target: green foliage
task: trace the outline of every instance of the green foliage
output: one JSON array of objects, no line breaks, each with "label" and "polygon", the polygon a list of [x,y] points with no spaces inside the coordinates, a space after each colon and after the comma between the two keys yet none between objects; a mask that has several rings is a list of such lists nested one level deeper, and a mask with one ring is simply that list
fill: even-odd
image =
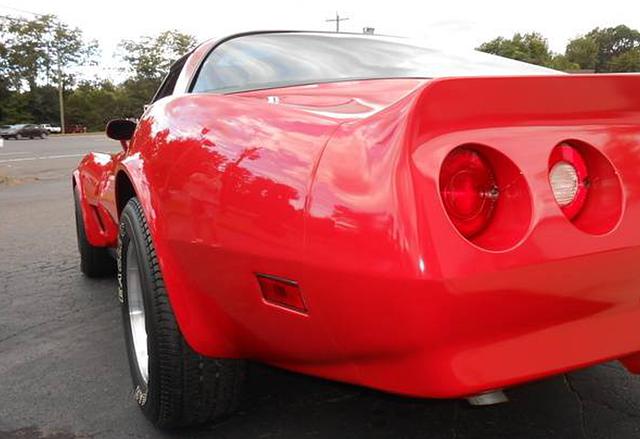
[{"label": "green foliage", "polygon": [[85,126],[91,129],[102,129],[110,118],[115,118],[121,115],[122,98],[113,84],[107,81],[99,82],[95,82],[85,81],[80,83],[76,89],[70,94],[66,100],[66,116],[71,123]]},{"label": "green foliage", "polygon": [[499,37],[482,45],[477,49],[484,52],[564,71],[593,70],[598,73],[619,72],[640,72],[640,32],[623,25],[614,27],[594,29],[586,35],[576,37],[568,43],[564,54],[555,54],[550,51],[546,39],[538,33],[521,34],[517,33],[510,39]]},{"label": "green foliage", "polygon": [[575,71],[580,69],[580,65],[576,63],[572,62],[565,55],[561,55],[556,54],[553,57],[548,67],[556,70],[568,72],[571,71]]},{"label": "green foliage", "polygon": [[550,66],[553,59],[553,55],[549,49],[547,40],[540,33],[529,33],[523,34],[517,33],[510,39],[500,37],[485,43],[478,47],[477,50],[533,64],[545,66]]},{"label": "green foliage", "polygon": [[[0,72],[7,82],[8,87],[14,90],[23,90],[26,86],[30,91],[43,84],[47,85],[58,82],[58,66],[62,67],[62,71],[69,72],[71,67],[95,62],[95,57],[97,53],[97,42],[84,42],[82,31],[78,28],[73,28],[58,21],[54,15],[43,15],[31,20],[27,20],[20,18],[4,18],[0,24],[1,57]],[[66,76],[66,80],[73,80],[73,76]]]},{"label": "green foliage", "polygon": [[144,37],[137,41],[123,41],[120,45],[122,52],[121,56],[130,75],[123,83],[116,85],[108,81],[81,81],[76,84],[76,78],[70,73],[75,66],[94,63],[98,49],[97,43],[84,41],[80,30],[58,22],[54,16],[41,16],[33,20],[11,19],[0,20],[0,123],[57,123],[59,119],[58,92],[58,59],[63,67],[63,78],[65,85],[65,115],[68,126],[79,124],[91,130],[102,130],[109,119],[121,117],[139,117],[159,86],[170,65],[181,56],[195,47],[195,37],[176,31],[166,31],[154,37]]},{"label": "green foliage", "polygon": [[640,32],[623,25],[602,29],[598,27],[585,35],[570,41],[567,47],[566,53],[567,59],[577,64],[583,69],[592,69],[597,73],[619,72],[640,71],[640,65],[637,61],[637,52],[640,47]]},{"label": "green foliage", "polygon": [[127,65],[127,69],[135,79],[151,79],[160,80],[168,71],[172,63],[195,47],[196,43],[195,38],[190,35],[182,33],[176,30],[162,32],[162,33],[154,37],[144,37],[137,41],[128,40],[124,40],[120,43],[121,57]]},{"label": "green foliage", "polygon": [[614,57],[609,61],[608,66],[608,71],[613,72],[640,72],[640,48],[635,48]]},{"label": "green foliage", "polygon": [[583,69],[594,70],[596,65],[599,51],[597,42],[591,37],[584,36],[573,39],[569,42],[566,48],[565,56],[568,61],[579,66],[578,68]]}]

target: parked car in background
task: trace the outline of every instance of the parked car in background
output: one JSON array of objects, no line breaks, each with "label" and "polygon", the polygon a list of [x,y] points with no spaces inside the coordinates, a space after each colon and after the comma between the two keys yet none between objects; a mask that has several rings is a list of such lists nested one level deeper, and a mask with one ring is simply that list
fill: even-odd
[{"label": "parked car in background", "polygon": [[12,125],[8,128],[0,132],[0,135],[5,139],[13,138],[18,140],[28,138],[32,139],[35,138],[39,138],[43,139],[47,137],[48,133],[45,129],[38,125],[32,124],[19,124],[15,125]]},{"label": "parked car in background", "polygon": [[61,129],[59,126],[55,126],[50,124],[42,124],[39,126],[46,130],[49,134],[56,133],[61,133]]},{"label": "parked car in background", "polygon": [[12,128],[12,126],[10,125],[0,125],[0,137],[3,137],[6,132]]},{"label": "parked car in background", "polygon": [[83,125],[79,124],[77,124],[67,127],[66,132],[71,134],[78,133],[86,133],[87,131],[87,127]]}]

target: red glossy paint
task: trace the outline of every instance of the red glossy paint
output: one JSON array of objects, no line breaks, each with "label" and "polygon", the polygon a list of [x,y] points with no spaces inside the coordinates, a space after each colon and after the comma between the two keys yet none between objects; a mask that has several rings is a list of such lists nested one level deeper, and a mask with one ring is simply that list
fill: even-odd
[{"label": "red glossy paint", "polygon": [[[194,349],[205,355],[250,358],[298,371],[408,395],[431,397],[457,397],[508,386],[623,356],[637,371],[640,331],[640,79],[635,75],[587,76],[369,80],[284,88],[224,95],[179,93],[156,102],[144,115],[127,152],[111,157],[95,154],[84,159],[73,177],[83,199],[84,215],[94,205],[109,227],[100,234],[86,217],[93,245],[114,245],[121,187],[114,188],[114,175],[129,178],[144,208],[174,311],[185,337]],[[468,239],[457,230],[444,208],[439,185],[442,162],[460,145],[477,149],[492,168],[501,193],[488,226]],[[563,141],[593,149],[593,170],[601,177],[576,223],[569,221],[553,198],[548,177],[550,154]],[[263,297],[257,273],[297,281],[305,312],[274,304]],[[185,87],[198,62],[188,61],[180,84]],[[206,50],[191,55],[200,60]]]},{"label": "red glossy paint", "polygon": [[80,196],[80,203],[87,239],[91,245],[99,247],[113,247],[117,244],[118,222],[118,213],[115,206],[115,176],[116,168],[124,153],[109,154],[92,152],[84,157],[73,174],[73,186]]}]

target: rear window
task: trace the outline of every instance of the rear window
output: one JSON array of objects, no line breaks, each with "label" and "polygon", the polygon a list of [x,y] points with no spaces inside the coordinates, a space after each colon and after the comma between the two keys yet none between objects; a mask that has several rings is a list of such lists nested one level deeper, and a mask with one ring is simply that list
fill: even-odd
[{"label": "rear window", "polygon": [[410,77],[427,78],[450,76],[527,75],[559,73],[549,69],[474,51],[462,53],[434,50],[408,39],[351,35],[284,33],[270,33],[240,36],[222,43],[211,52],[203,64],[192,88],[192,92],[227,92],[346,80],[386,78],[405,78]]}]

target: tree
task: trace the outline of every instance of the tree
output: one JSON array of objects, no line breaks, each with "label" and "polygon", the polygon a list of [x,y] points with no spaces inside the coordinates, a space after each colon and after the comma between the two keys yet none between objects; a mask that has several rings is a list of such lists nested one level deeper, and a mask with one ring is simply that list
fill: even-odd
[{"label": "tree", "polygon": [[579,66],[579,68],[584,69],[595,70],[599,51],[598,44],[594,38],[590,36],[584,36],[573,39],[569,42],[566,48],[565,56],[568,61],[574,63]]},{"label": "tree", "polygon": [[540,34],[535,32],[523,34],[517,33],[510,39],[499,37],[491,41],[482,44],[477,50],[533,64],[544,66],[550,66],[553,59],[553,55],[549,49],[547,40]]},{"label": "tree", "polygon": [[553,56],[553,57],[548,67],[557,70],[566,72],[580,70],[580,65],[576,63],[572,62],[564,55],[557,54]]},{"label": "tree", "polygon": [[176,30],[169,30],[161,33],[154,37],[143,37],[137,41],[127,40],[121,41],[119,45],[121,53],[121,57],[127,66],[126,70],[130,73],[131,77],[124,81],[121,86],[123,91],[127,96],[126,104],[123,110],[131,116],[136,117],[140,116],[144,105],[148,103],[160,85],[163,77],[167,74],[171,65],[178,59],[193,49],[197,44],[194,36],[182,33]]},{"label": "tree", "polygon": [[176,30],[169,30],[161,33],[154,37],[144,37],[137,41],[128,40],[124,40],[120,42],[119,46],[122,52],[121,57],[127,64],[127,70],[133,74],[134,79],[147,79],[159,81],[168,71],[172,63],[195,47],[196,41],[192,35],[182,33]]},{"label": "tree", "polygon": [[615,57],[611,59],[608,65],[608,70],[611,72],[640,72],[640,48],[634,48]]},{"label": "tree", "polygon": [[592,69],[599,72],[639,71],[638,65],[634,64],[635,51],[640,48],[640,32],[623,25],[607,28],[596,28],[587,34],[570,41],[567,47],[566,55],[568,60],[577,64],[583,69]]},{"label": "tree", "polygon": [[52,15],[43,15],[31,20],[22,18],[2,17],[0,21],[0,120],[4,123],[36,122],[52,122],[59,119],[58,96],[59,67],[61,67],[63,84],[71,86],[75,81],[74,67],[94,62],[98,43],[84,41],[82,31],[60,22]]},{"label": "tree", "polygon": [[61,22],[54,15],[43,15],[31,20],[7,17],[3,19],[0,25],[0,40],[2,44],[0,51],[3,60],[0,64],[0,73],[6,78],[12,89],[21,90],[26,86],[29,90],[33,90],[40,84],[53,84],[58,82],[58,66],[61,66],[67,80],[72,80],[74,75],[70,73],[73,67],[90,63],[94,63],[97,52],[97,45],[96,41],[87,42],[83,41],[83,34],[80,29],[71,27]]}]

